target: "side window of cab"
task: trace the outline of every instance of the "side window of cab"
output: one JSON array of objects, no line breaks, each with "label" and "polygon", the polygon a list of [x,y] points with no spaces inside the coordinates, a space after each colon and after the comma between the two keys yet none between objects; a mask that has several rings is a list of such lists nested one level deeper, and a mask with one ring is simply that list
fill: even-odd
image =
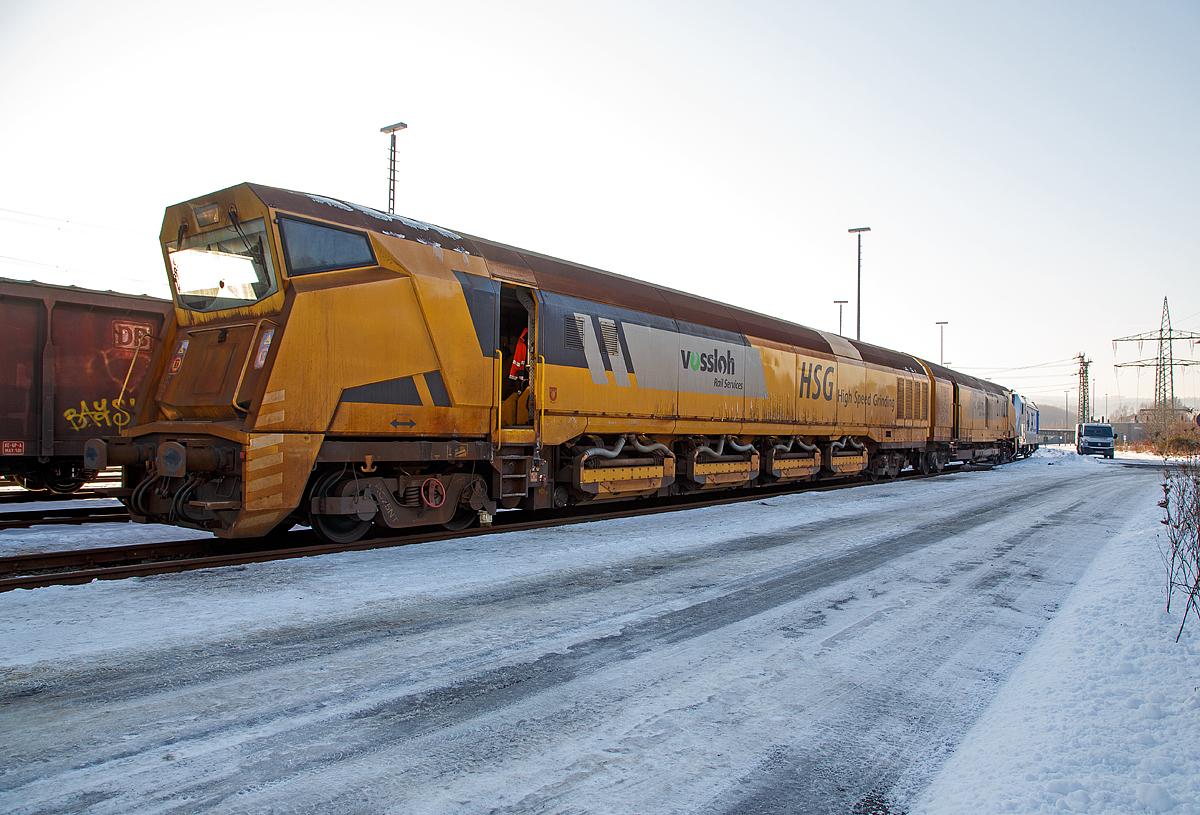
[{"label": "side window of cab", "polygon": [[376,265],[376,260],[367,235],[356,231],[280,215],[278,219],[289,274],[293,276]]}]

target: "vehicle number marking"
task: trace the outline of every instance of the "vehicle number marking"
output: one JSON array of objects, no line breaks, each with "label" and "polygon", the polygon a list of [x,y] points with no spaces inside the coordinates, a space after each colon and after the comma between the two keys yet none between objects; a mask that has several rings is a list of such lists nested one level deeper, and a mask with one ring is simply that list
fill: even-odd
[{"label": "vehicle number marking", "polygon": [[255,369],[261,369],[264,365],[270,346],[273,337],[274,329],[268,329],[263,333],[259,348],[255,359],[254,366]]},{"label": "vehicle number marking", "polygon": [[182,362],[190,341],[184,339],[180,344],[176,354],[172,360],[169,370],[169,373],[173,374],[178,373],[181,368]]}]

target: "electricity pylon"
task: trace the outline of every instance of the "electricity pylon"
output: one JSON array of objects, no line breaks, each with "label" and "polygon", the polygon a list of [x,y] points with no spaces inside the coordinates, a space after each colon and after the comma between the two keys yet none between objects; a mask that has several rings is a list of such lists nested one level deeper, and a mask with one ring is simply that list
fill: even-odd
[{"label": "electricity pylon", "polygon": [[1078,421],[1082,423],[1093,421],[1091,401],[1091,395],[1089,385],[1090,381],[1088,371],[1091,361],[1086,358],[1082,351],[1077,357],[1080,363],[1079,372],[1078,403]]},{"label": "electricity pylon", "polygon": [[1173,352],[1173,342],[1177,340],[1189,340],[1195,342],[1200,339],[1200,335],[1193,332],[1179,331],[1171,329],[1167,298],[1165,296],[1160,331],[1133,335],[1113,340],[1115,355],[1117,342],[1134,341],[1139,342],[1139,353],[1143,342],[1158,340],[1158,354],[1155,360],[1146,359],[1133,362],[1115,364],[1114,368],[1127,367],[1156,367],[1154,418],[1154,431],[1160,434],[1165,431],[1174,417],[1175,405],[1173,382],[1173,369],[1177,366],[1191,366],[1200,364],[1200,360],[1175,360]]}]

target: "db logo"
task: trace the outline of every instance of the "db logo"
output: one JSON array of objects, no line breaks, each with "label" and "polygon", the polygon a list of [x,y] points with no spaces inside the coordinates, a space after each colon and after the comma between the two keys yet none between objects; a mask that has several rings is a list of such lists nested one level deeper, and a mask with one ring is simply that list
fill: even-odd
[{"label": "db logo", "polygon": [[112,321],[113,345],[114,349],[135,350],[141,347],[146,347],[145,340],[148,336],[152,336],[154,326],[150,324],[121,321]]}]

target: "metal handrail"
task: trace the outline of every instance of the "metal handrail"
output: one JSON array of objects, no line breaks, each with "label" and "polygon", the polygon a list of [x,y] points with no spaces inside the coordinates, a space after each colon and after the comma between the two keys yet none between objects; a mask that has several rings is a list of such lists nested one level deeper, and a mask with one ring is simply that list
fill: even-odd
[{"label": "metal handrail", "polygon": [[123,399],[139,354],[144,342],[147,349],[149,346],[149,340],[154,339],[153,335],[148,332],[138,340],[137,345],[119,395],[113,404],[118,410],[122,410]]},{"label": "metal handrail", "polygon": [[503,425],[502,380],[503,372],[502,367],[503,359],[501,350],[497,348],[494,352],[494,399],[496,417],[495,424],[495,445],[498,449],[501,445],[501,433]]}]

